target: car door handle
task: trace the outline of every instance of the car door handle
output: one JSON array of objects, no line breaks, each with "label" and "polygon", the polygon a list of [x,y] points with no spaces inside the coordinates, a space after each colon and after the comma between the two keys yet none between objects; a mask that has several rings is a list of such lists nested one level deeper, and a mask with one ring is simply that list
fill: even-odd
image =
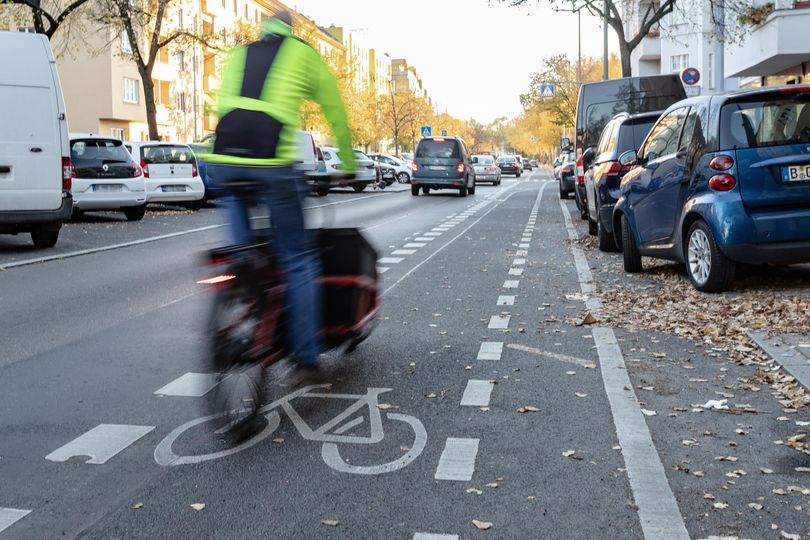
[{"label": "car door handle", "polygon": [[38,153],[42,152],[42,148],[36,147],[34,147],[30,149],[30,152],[34,153]]}]

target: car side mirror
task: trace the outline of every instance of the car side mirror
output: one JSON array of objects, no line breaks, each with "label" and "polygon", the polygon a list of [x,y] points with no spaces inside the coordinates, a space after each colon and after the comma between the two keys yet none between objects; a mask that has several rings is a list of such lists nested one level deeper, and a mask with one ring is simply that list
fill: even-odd
[{"label": "car side mirror", "polygon": [[588,147],[584,152],[582,156],[582,162],[584,168],[588,168],[594,160],[595,156],[595,151],[594,147]]},{"label": "car side mirror", "polygon": [[639,160],[636,150],[628,150],[620,155],[618,160],[620,165],[624,167],[631,167],[637,165]]}]

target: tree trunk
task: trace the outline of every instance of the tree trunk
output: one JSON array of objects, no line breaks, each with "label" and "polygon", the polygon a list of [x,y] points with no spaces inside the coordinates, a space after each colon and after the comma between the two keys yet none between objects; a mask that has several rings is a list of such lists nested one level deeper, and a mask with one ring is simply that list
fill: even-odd
[{"label": "tree trunk", "polygon": [[394,140],[395,154],[399,156],[399,134],[398,130],[394,130]]},{"label": "tree trunk", "polygon": [[622,72],[622,77],[630,77],[632,73],[631,59],[631,55],[632,51],[629,47],[629,44],[625,41],[621,40],[619,41],[620,51],[621,66]]},{"label": "tree trunk", "polygon": [[144,69],[138,69],[141,73],[142,83],[144,94],[144,101],[146,112],[146,116],[149,135],[149,140],[154,141],[160,141],[156,117],[156,109],[154,89],[154,84],[150,74]]}]

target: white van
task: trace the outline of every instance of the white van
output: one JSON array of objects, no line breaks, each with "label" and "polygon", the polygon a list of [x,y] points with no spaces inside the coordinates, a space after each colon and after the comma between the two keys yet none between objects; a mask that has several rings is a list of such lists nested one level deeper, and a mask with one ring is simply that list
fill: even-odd
[{"label": "white van", "polygon": [[54,56],[45,35],[0,31],[0,88],[0,233],[7,234],[30,233],[34,244],[39,247],[50,247],[56,244],[61,224],[72,215],[72,199],[71,195],[72,171],[65,107]]}]

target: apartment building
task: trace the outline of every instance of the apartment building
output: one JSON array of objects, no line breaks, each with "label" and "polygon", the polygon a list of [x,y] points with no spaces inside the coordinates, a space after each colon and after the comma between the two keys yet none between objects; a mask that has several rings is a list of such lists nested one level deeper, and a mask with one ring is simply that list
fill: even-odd
[{"label": "apartment building", "polygon": [[392,88],[397,92],[410,92],[429,101],[430,99],[427,91],[413,66],[409,66],[406,59],[392,59],[391,64],[391,68]]}]

